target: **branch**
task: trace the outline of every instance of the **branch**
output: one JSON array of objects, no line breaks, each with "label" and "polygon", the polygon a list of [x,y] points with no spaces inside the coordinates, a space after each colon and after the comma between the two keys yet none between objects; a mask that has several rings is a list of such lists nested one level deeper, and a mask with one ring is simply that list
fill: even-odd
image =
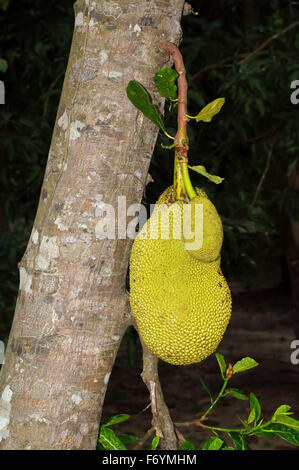
[{"label": "branch", "polygon": [[157,435],[160,439],[160,445],[163,450],[176,450],[179,448],[178,441],[170,414],[167,406],[165,402],[158,374],[158,359],[155,355],[151,353],[140,338],[143,350],[143,370],[141,376],[149,392],[151,401],[152,417],[153,415],[152,423]]}]

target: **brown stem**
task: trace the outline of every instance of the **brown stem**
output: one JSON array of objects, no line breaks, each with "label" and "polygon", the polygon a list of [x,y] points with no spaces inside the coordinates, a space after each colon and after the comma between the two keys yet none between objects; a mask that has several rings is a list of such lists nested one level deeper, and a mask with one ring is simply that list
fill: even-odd
[{"label": "brown stem", "polygon": [[160,448],[166,450],[176,450],[179,448],[178,441],[170,414],[167,406],[165,402],[158,374],[158,358],[150,352],[141,339],[143,350],[143,370],[141,375],[144,382],[148,389],[150,394],[152,413],[153,417],[152,424],[155,429],[157,437],[160,437]]},{"label": "brown stem", "polygon": [[170,54],[174,62],[175,68],[178,74],[178,78],[177,82],[178,86],[178,113],[177,117],[178,125],[177,132],[174,141],[175,145],[174,186],[174,191],[175,199],[186,199],[188,196],[183,176],[182,165],[188,165],[188,159],[189,141],[187,131],[187,125],[189,120],[187,117],[187,98],[188,84],[186,78],[186,70],[184,64],[182,55],[179,49],[174,44],[167,41],[161,41],[161,47]]}]

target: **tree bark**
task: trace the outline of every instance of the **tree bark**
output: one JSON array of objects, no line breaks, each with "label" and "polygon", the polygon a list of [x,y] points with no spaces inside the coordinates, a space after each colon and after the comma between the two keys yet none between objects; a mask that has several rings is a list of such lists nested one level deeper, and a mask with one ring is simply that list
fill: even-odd
[{"label": "tree bark", "polygon": [[164,102],[154,90],[153,77],[156,70],[164,66],[169,58],[159,47],[160,40],[168,40],[178,44],[181,35],[180,22],[184,0],[113,0],[77,0],[75,7],[75,27],[70,55],[58,111],[36,218],[27,248],[20,265],[20,288],[11,332],[0,380],[0,449],[95,449],[102,406],[110,374],[121,339],[130,320],[125,284],[131,240],[124,234],[120,240],[116,223],[115,239],[100,239],[99,230],[105,203],[110,203],[119,217],[126,212],[122,207],[117,213],[118,196],[126,196],[126,207],[133,203],[139,203],[157,135],[157,128],[131,105],[126,96],[126,84],[133,79],[139,81],[150,91],[154,101],[162,110]]}]

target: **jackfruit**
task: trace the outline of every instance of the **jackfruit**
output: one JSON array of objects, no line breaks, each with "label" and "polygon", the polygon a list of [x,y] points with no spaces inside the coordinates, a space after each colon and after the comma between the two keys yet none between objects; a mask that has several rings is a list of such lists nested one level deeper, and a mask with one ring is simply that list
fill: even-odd
[{"label": "jackfruit", "polygon": [[[185,365],[200,362],[216,350],[228,325],[231,313],[231,294],[220,267],[220,253],[223,236],[221,221],[216,209],[203,191],[196,188],[197,196],[188,203],[184,201],[173,201],[173,188],[169,187],[160,197],[151,216],[140,231],[133,244],[130,259],[130,299],[131,309],[140,335],[149,350],[165,362],[176,365]],[[183,237],[185,224],[184,211],[188,205],[192,206],[197,203],[202,204],[203,212],[202,246],[195,250],[186,249],[196,236],[196,232],[193,237]],[[198,230],[191,213],[189,221],[192,228]]]}]

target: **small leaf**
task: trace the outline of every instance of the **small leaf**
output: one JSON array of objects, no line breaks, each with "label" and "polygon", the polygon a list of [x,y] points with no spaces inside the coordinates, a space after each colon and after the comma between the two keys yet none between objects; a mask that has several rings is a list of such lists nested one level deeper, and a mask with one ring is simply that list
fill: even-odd
[{"label": "small leaf", "polygon": [[234,374],[236,373],[245,371],[255,367],[259,365],[255,360],[249,357],[246,357],[242,359],[234,364],[233,368]]},{"label": "small leaf", "polygon": [[150,102],[150,99],[148,93],[142,85],[135,81],[130,81],[127,87],[127,95],[130,100],[134,106],[138,109],[149,119],[158,127],[165,133],[165,129],[163,121],[158,111],[156,106]]},{"label": "small leaf", "polygon": [[222,447],[221,450],[236,450],[232,447],[228,446],[229,447]]},{"label": "small leaf", "polygon": [[190,442],[188,441],[184,441],[182,444],[181,448],[183,449],[181,450],[196,450],[195,446]]},{"label": "small leaf", "polygon": [[103,426],[111,426],[115,424],[121,423],[121,422],[125,421],[130,418],[130,415],[126,414],[119,414],[107,419],[100,424]]},{"label": "small leaf", "polygon": [[8,67],[8,62],[4,59],[0,58],[0,71],[1,73],[5,73],[7,71]]},{"label": "small leaf", "polygon": [[242,392],[238,389],[236,388],[232,388],[230,389],[226,389],[224,395],[222,396],[231,395],[236,398],[242,400],[248,400],[248,396]]},{"label": "small leaf", "polygon": [[200,379],[201,384],[205,391],[206,391],[209,395],[212,403],[212,395],[205,381],[199,376],[199,381]]},{"label": "small leaf", "polygon": [[224,179],[224,178],[214,175],[210,174],[206,171],[205,167],[201,165],[195,166],[190,166],[188,165],[189,168],[207,178],[211,181],[216,184],[220,184]]},{"label": "small leaf", "polygon": [[272,420],[278,415],[284,415],[293,414],[288,412],[291,408],[291,406],[287,405],[280,405],[276,410],[273,415]]},{"label": "small leaf", "polygon": [[218,437],[214,436],[212,436],[204,445],[202,449],[203,450],[220,450],[224,443],[224,441]]},{"label": "small leaf", "polygon": [[231,431],[227,433],[231,438],[237,450],[248,450],[250,449],[241,432],[235,431]]},{"label": "small leaf", "polygon": [[102,426],[100,430],[100,434],[98,439],[99,441],[106,450],[126,450],[126,448],[119,438],[118,438],[112,430],[104,426],[105,427]]},{"label": "small leaf", "polygon": [[160,438],[157,436],[155,436],[152,441],[151,450],[156,450],[157,447],[159,443]]},{"label": "small leaf", "polygon": [[154,81],[157,87],[160,94],[171,100],[176,99],[177,91],[177,87],[175,83],[178,76],[178,74],[175,70],[170,68],[167,66],[157,71],[154,77]]},{"label": "small leaf", "polygon": [[216,350],[215,355],[217,360],[221,373],[223,379],[225,379],[226,369],[227,371],[227,366],[223,355],[217,351]]},{"label": "small leaf", "polygon": [[222,107],[225,102],[225,98],[218,98],[206,105],[194,118],[197,122],[201,121],[210,122],[214,116],[215,115],[220,112],[220,111]]},{"label": "small leaf", "polygon": [[251,410],[247,421],[249,424],[253,422],[253,421],[257,422],[260,417],[261,413],[261,407],[259,401],[256,396],[252,393],[250,393],[250,410]]}]

